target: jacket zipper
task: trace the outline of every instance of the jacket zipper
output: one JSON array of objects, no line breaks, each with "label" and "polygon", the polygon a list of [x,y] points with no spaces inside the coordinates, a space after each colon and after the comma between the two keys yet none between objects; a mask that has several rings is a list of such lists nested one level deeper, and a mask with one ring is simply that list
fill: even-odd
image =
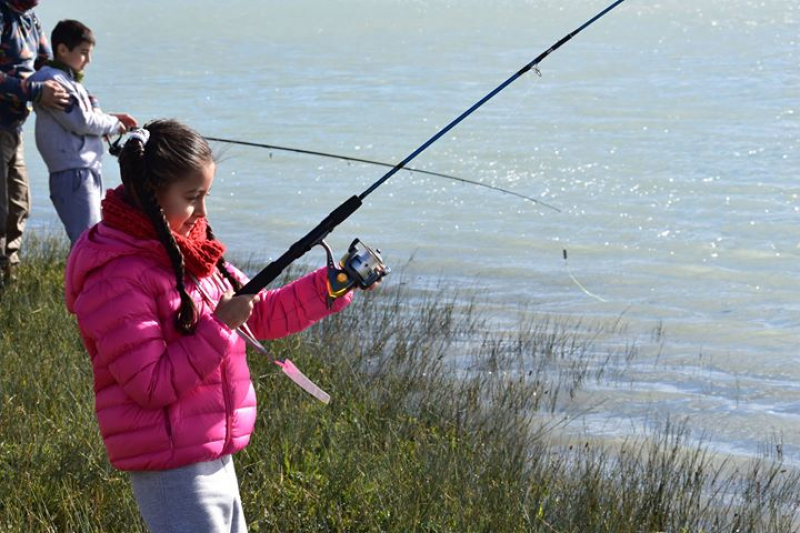
[{"label": "jacket zipper", "polygon": [[232,422],[231,403],[229,395],[230,394],[227,379],[226,363],[223,361],[220,367],[221,369],[221,375],[223,390],[223,395],[225,411],[226,423],[225,438],[223,448],[223,452],[226,451],[232,439]]}]

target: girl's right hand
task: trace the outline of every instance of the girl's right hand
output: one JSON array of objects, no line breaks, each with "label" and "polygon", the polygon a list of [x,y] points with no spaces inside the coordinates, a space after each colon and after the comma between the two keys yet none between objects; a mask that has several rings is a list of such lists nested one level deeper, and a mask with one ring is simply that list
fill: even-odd
[{"label": "girl's right hand", "polygon": [[247,321],[251,314],[254,306],[259,300],[258,295],[244,295],[236,296],[232,290],[223,295],[213,313],[218,319],[225,324],[232,330],[237,328]]}]

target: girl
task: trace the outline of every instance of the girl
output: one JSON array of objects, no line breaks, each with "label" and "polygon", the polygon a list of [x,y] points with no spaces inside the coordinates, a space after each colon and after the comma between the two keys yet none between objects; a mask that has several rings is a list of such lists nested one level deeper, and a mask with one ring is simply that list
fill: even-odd
[{"label": "girl", "polygon": [[223,259],[224,246],[214,237],[206,218],[206,200],[214,180],[215,162],[206,139],[177,121],[157,120],[132,133],[119,154],[122,186],[108,192],[102,203],[102,221],[84,234],[71,251],[66,270],[66,298],[68,310],[76,315],[82,338],[93,363],[96,412],[109,459],[116,468],[129,471],[135,497],[144,520],[153,532],[246,532],[232,455],[247,445],[256,419],[256,400],[245,357],[245,345],[234,330],[245,323],[257,338],[272,339],[300,331],[329,314],[347,306],[353,295],[342,296],[328,311],[325,269],[320,269],[280,289],[262,292],[256,296],[233,296],[246,278]]}]

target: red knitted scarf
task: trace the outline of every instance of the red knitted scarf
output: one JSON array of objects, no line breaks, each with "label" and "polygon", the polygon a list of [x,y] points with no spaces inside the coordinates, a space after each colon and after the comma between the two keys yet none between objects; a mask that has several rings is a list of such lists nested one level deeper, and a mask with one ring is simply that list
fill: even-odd
[{"label": "red knitted scarf", "polygon": [[[205,218],[198,220],[186,238],[171,232],[183,256],[186,270],[191,274],[199,278],[206,277],[214,271],[218,261],[225,251],[225,247],[221,242],[207,239],[207,222]],[[106,225],[140,239],[158,239],[155,228],[146,214],[126,201],[126,194],[122,185],[116,189],[108,190],[102,204],[102,220]]]}]

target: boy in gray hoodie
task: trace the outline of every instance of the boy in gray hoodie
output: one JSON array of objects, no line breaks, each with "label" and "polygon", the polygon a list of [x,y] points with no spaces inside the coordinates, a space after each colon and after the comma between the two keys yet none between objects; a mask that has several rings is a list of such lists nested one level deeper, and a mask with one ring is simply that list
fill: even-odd
[{"label": "boy in gray hoodie", "polygon": [[51,44],[55,58],[31,77],[31,81],[55,80],[65,87],[69,95],[69,104],[63,111],[35,104],[36,118],[35,129],[36,145],[50,172],[49,183],[51,199],[72,243],[76,242],[81,233],[100,220],[100,203],[102,198],[101,159],[104,150],[102,136],[122,133],[137,126],[136,119],[125,113],[102,113],[95,100],[82,85],[83,72],[90,62],[95,40],[91,30],[76,20],[61,20],[51,33]]}]

